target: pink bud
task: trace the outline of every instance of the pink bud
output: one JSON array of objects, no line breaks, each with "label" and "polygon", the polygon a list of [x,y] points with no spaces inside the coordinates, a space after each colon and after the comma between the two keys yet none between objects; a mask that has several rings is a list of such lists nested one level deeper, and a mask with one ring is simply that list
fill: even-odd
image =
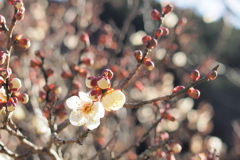
[{"label": "pink bud", "polygon": [[200,77],[200,72],[196,69],[192,71],[190,76],[193,82],[197,81]]},{"label": "pink bud", "polygon": [[20,21],[24,19],[24,14],[21,12],[19,12],[14,15],[14,16],[17,21]]},{"label": "pink bud", "polygon": [[161,28],[157,28],[154,32],[155,39],[156,38],[161,38],[159,37],[163,34],[163,30]]},{"label": "pink bud", "polygon": [[44,57],[44,53],[41,51],[39,50],[35,52],[35,55],[40,58],[43,58]]},{"label": "pink bud", "polygon": [[150,36],[144,36],[142,39],[143,44],[148,44],[148,42],[153,38]]},{"label": "pink bud", "polygon": [[93,59],[84,57],[85,58],[82,58],[81,62],[86,65],[88,66],[93,65],[94,61]]},{"label": "pink bud", "polygon": [[7,0],[8,4],[13,5],[15,1],[16,0]]},{"label": "pink bud", "polygon": [[162,35],[167,36],[169,33],[169,29],[164,27],[160,27],[160,28],[162,31]]},{"label": "pink bud", "polygon": [[3,69],[1,70],[0,71],[0,75],[5,81],[9,76],[10,78],[10,76],[12,73],[11,69],[6,70],[8,69]]},{"label": "pink bud", "polygon": [[11,80],[10,78],[9,85],[10,90],[14,91],[18,91],[22,86],[22,83],[20,79],[18,78],[12,78]]},{"label": "pink bud", "polygon": [[155,9],[151,11],[151,16],[154,20],[158,21],[161,20],[161,16],[158,10]]},{"label": "pink bud", "polygon": [[181,85],[182,86],[176,86],[173,90],[172,92],[175,93],[180,91],[181,90],[185,89],[185,87]]},{"label": "pink bud", "polygon": [[151,61],[148,61],[144,62],[144,64],[147,68],[147,70],[152,70],[154,67],[155,66],[153,62]]},{"label": "pink bud", "polygon": [[42,62],[38,60],[32,59],[30,62],[30,66],[33,68],[37,68],[41,66],[42,64]]},{"label": "pink bud", "polygon": [[143,57],[143,54],[141,50],[138,50],[134,51],[134,56],[137,61],[141,61]]},{"label": "pink bud", "polygon": [[49,78],[50,77],[53,75],[54,71],[50,68],[46,70],[46,74]]},{"label": "pink bud", "polygon": [[80,39],[82,42],[89,43],[89,37],[87,33],[85,32],[84,32],[80,35]]},{"label": "pink bud", "polygon": [[85,77],[89,76],[89,74],[90,74],[88,70],[84,68],[79,68],[78,73],[80,76]]},{"label": "pink bud", "polygon": [[18,44],[21,48],[26,49],[28,49],[30,47],[31,43],[29,39],[23,38],[21,39],[20,39]]},{"label": "pink bud", "polygon": [[174,7],[172,6],[174,5],[169,4],[167,5],[166,6],[162,8],[162,11],[164,15],[167,14],[172,11]]},{"label": "pink bud", "polygon": [[212,80],[217,79],[215,78],[219,75],[218,74],[216,70],[213,70],[209,72],[206,76],[208,79]]},{"label": "pink bud", "polygon": [[28,94],[24,93],[23,93],[18,96],[17,97],[18,101],[23,104],[25,104],[29,101],[29,97]]},{"label": "pink bud", "polygon": [[61,93],[62,89],[60,86],[54,86],[54,87],[51,91],[55,94],[59,95]]},{"label": "pink bud", "polygon": [[195,99],[198,99],[200,96],[200,91],[196,89],[192,88],[190,88],[190,90],[189,88],[187,92],[189,96]]},{"label": "pink bud", "polygon": [[151,38],[153,39],[149,40],[148,46],[146,46],[150,49],[152,49],[156,47],[158,43],[156,39],[155,38]]},{"label": "pink bud", "polygon": [[61,77],[64,78],[71,78],[73,76],[72,73],[64,71],[61,73]]}]

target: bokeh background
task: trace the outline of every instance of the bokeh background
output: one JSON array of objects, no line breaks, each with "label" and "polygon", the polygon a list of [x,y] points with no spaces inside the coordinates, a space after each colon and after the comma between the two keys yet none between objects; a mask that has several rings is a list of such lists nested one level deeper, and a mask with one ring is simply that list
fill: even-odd
[{"label": "bokeh background", "polygon": [[[151,19],[150,13],[153,8],[161,11],[161,7],[168,3],[172,3],[175,7],[174,12],[166,15],[163,25],[169,28],[171,34],[167,37],[162,37],[158,45],[150,55],[155,64],[155,69],[150,72],[143,68],[124,91],[127,97],[128,102],[133,102],[170,94],[175,85],[186,85],[191,82],[189,75],[193,69],[198,69],[204,77],[216,64],[220,64],[218,79],[201,84],[196,87],[201,93],[201,97],[195,101],[184,94],[172,101],[164,102],[153,105],[146,105],[137,109],[131,109],[123,108],[115,113],[107,113],[100,127],[89,134],[82,146],[76,144],[63,146],[61,149],[64,159],[87,159],[91,157],[112,138],[118,128],[118,134],[117,139],[110,149],[100,155],[97,159],[109,159],[109,152],[113,150],[116,154],[132,143],[146,131],[158,117],[159,108],[169,105],[173,108],[171,112],[178,121],[172,122],[164,121],[157,127],[155,134],[151,133],[150,137],[121,159],[133,159],[154,143],[154,135],[167,130],[170,134],[180,129],[181,131],[176,139],[184,147],[182,152],[176,159],[188,159],[195,154],[215,148],[223,160],[240,160],[240,153],[240,66],[240,9],[240,2],[236,0],[162,0],[158,1],[144,0],[73,0],[65,1],[29,0],[25,1],[26,13],[24,20],[19,22],[13,34],[21,33],[30,39],[32,44],[30,49],[25,51],[15,47],[11,65],[15,74],[25,82],[23,89],[31,95],[31,100],[29,104],[20,107],[14,114],[14,119],[30,139],[39,145],[43,145],[48,135],[47,123],[42,115],[43,105],[37,102],[38,95],[44,85],[44,81],[39,71],[29,68],[29,62],[34,56],[34,52],[40,49],[44,51],[47,58],[46,65],[54,69],[56,75],[51,78],[51,82],[62,86],[63,92],[59,100],[64,101],[70,82],[59,78],[62,70],[69,70],[69,66],[75,63],[78,58],[77,49],[83,47],[79,43],[79,34],[85,31],[89,34],[91,45],[89,53],[84,56],[95,59],[94,66],[82,66],[89,70],[91,75],[96,75],[106,68],[112,69],[116,75],[112,83],[114,87],[129,73],[136,63],[132,53],[136,49],[143,49],[141,42],[141,37],[148,34],[152,34],[158,24]],[[13,13],[12,8],[4,1],[0,1],[0,11],[9,21]],[[72,137],[84,129],[70,126],[61,135],[63,139]],[[176,37],[174,33],[174,27],[183,16],[187,19],[187,23]],[[20,152],[24,149],[20,146],[10,142],[10,138],[5,140],[12,150]],[[84,77],[78,77],[81,84],[81,91],[89,91],[84,85]],[[0,34],[0,47],[5,48],[5,36]],[[32,157],[29,159],[49,159],[42,155]],[[8,137],[7,133],[1,133],[1,137]],[[34,128],[28,127],[29,122],[34,124]]]}]

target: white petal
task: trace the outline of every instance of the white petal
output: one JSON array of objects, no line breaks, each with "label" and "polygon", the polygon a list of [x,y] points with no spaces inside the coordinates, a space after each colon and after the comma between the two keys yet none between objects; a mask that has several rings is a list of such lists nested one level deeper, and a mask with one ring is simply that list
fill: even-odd
[{"label": "white petal", "polygon": [[84,112],[76,111],[72,111],[69,118],[71,124],[75,126],[80,126],[85,124],[88,120],[84,114],[82,113]]},{"label": "white petal", "polygon": [[100,119],[95,119],[89,118],[87,122],[86,123],[86,127],[91,130],[95,129],[96,128],[100,125]]},{"label": "white petal", "polygon": [[94,102],[93,108],[94,106],[93,110],[94,108],[93,112],[97,112],[96,113],[99,118],[103,118],[105,113],[104,107],[103,106],[101,102]]},{"label": "white petal", "polygon": [[67,106],[71,109],[76,109],[80,107],[81,101],[78,96],[73,96],[69,98],[66,100],[66,102]]},{"label": "white petal", "polygon": [[101,101],[105,109],[106,110],[108,111],[113,110],[117,110],[123,107],[124,103],[125,103],[126,99],[125,95],[119,90],[113,90],[115,91],[106,94],[102,99],[102,101]]},{"label": "white petal", "polygon": [[89,97],[89,95],[83,92],[79,92],[79,97],[82,102],[87,103],[91,103],[92,101]]},{"label": "white petal", "polygon": [[114,90],[116,91],[112,92],[112,95],[116,101],[123,101],[121,102],[125,103],[126,99],[124,94],[119,90]]}]

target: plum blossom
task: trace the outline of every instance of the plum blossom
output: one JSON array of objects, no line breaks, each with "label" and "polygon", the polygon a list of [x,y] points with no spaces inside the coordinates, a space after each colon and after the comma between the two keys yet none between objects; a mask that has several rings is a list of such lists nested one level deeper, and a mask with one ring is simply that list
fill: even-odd
[{"label": "plum blossom", "polygon": [[107,94],[106,92],[101,99],[101,101],[103,105],[105,110],[108,111],[114,110],[114,111],[119,109],[122,108],[126,100],[126,99],[125,95],[120,91],[122,90],[116,89],[112,89],[108,91],[107,90]]},{"label": "plum blossom", "polygon": [[93,102],[89,97],[89,95],[83,92],[79,92],[78,96],[73,96],[67,99],[66,102],[67,105],[72,111],[69,118],[71,124],[75,126],[80,126],[85,125],[88,129],[92,130],[96,128],[100,125],[100,118],[103,118],[105,113],[105,111],[101,102]]}]

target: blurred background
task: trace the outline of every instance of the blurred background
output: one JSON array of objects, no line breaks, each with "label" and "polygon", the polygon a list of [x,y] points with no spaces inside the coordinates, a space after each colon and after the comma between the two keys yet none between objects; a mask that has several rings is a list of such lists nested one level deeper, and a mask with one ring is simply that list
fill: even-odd
[{"label": "blurred background", "polygon": [[[29,0],[24,2],[26,9],[25,19],[19,23],[13,34],[22,33],[31,40],[31,47],[27,52],[15,47],[12,62],[14,73],[23,79],[25,85],[23,89],[31,95],[31,103],[15,112],[15,120],[26,133],[34,130],[25,126],[30,118],[38,126],[32,135],[27,135],[38,144],[43,144],[48,131],[42,122],[41,113],[43,105],[37,103],[38,94],[44,84],[40,72],[29,68],[29,62],[34,56],[34,52],[39,49],[43,50],[48,58],[46,65],[54,69],[57,75],[52,77],[51,82],[62,86],[63,90],[68,90],[68,81],[59,79],[62,70],[69,70],[70,66],[75,63],[78,58],[77,47],[83,47],[79,43],[79,34],[85,31],[89,34],[91,45],[86,56],[95,60],[93,66],[83,66],[83,68],[88,69],[91,75],[96,75],[106,68],[112,69],[116,75],[112,83],[114,88],[134,67],[136,63],[132,52],[137,49],[143,49],[141,38],[145,35],[152,35],[158,24],[150,17],[151,9],[159,9],[169,3],[173,3],[175,10],[164,17],[163,26],[168,27],[170,31],[169,37],[161,37],[158,45],[149,56],[155,62],[155,69],[150,72],[143,67],[124,91],[130,102],[140,101],[171,94],[173,88],[178,85],[188,85],[191,81],[189,75],[193,69],[198,69],[203,77],[206,73],[219,63],[218,76],[216,80],[203,83],[195,87],[201,91],[201,98],[194,100],[186,95],[180,96],[173,100],[152,105],[146,105],[137,109],[131,109],[123,108],[115,113],[108,113],[99,128],[90,133],[83,145],[65,145],[62,149],[63,157],[67,159],[90,158],[114,136],[115,130],[120,130],[112,150],[117,154],[145,132],[159,116],[159,109],[169,104],[172,108],[171,112],[177,120],[173,122],[164,121],[158,126],[153,135],[166,131],[172,133],[179,129],[182,129],[176,139],[183,147],[182,153],[176,159],[189,159],[195,154],[215,149],[222,160],[240,160],[240,154],[240,48],[240,0],[234,0],[162,0],[158,1],[150,0],[57,0],[51,1],[43,0]],[[123,157],[123,159],[132,159],[153,144],[154,138],[150,137],[133,150]],[[10,19],[13,13],[12,8],[4,1],[0,1],[1,14]],[[64,130],[61,138],[70,138],[84,129],[70,126],[72,133]],[[175,27],[179,21],[186,18],[187,23],[180,28],[180,32],[176,34]],[[81,84],[81,91],[88,91],[84,85],[84,77],[78,77]],[[5,46],[5,36],[0,34],[0,48]],[[108,159],[110,150],[100,155],[98,159]],[[63,102],[67,93],[62,93],[60,98]],[[9,144],[20,153],[21,148],[17,148],[14,144]],[[40,159],[48,159],[45,157],[40,155]],[[26,117],[29,113],[33,117]],[[36,134],[40,139],[35,139]]]}]

